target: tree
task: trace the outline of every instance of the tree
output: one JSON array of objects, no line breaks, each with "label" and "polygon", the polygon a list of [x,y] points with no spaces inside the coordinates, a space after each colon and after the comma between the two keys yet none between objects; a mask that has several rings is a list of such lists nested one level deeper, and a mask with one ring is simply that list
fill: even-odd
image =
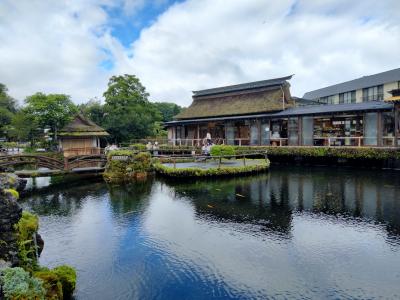
[{"label": "tree", "polygon": [[13,115],[10,111],[5,108],[0,106],[0,137],[6,136],[7,134],[7,127],[10,125]]},{"label": "tree", "polygon": [[13,137],[19,141],[30,141],[32,146],[34,143],[34,141],[38,133],[38,126],[37,122],[31,114],[27,114],[25,110],[21,110],[14,115],[12,119],[11,124],[10,136]]},{"label": "tree", "polygon": [[0,83],[0,137],[6,136],[8,131],[7,129],[9,126],[11,122],[13,115],[16,111],[17,110],[16,103],[15,99],[8,95],[8,90],[7,88],[4,84]]},{"label": "tree", "polygon": [[103,126],[104,122],[104,116],[105,112],[104,111],[104,107],[101,103],[100,100],[94,99],[90,99],[87,103],[81,104],[78,106],[78,110],[82,112],[84,115],[97,124],[101,126]]},{"label": "tree", "polygon": [[126,74],[122,76],[112,76],[109,81],[107,91],[103,95],[105,99],[107,105],[117,107],[121,107],[128,106],[134,104],[145,104],[149,103],[148,98],[149,94],[146,92],[145,87],[141,84],[139,79],[134,75]]},{"label": "tree", "polygon": [[25,101],[26,105],[26,112],[32,116],[36,121],[39,126],[43,128],[50,127],[55,136],[55,140],[57,140],[57,131],[66,125],[74,116],[78,112],[76,107],[68,95],[60,94],[51,94],[37,93],[33,95],[28,97],[27,97]]},{"label": "tree", "polygon": [[8,90],[6,86],[4,84],[0,83],[0,107],[4,108],[13,113],[14,113],[17,111],[17,107],[16,100],[12,98],[12,97],[8,95]]},{"label": "tree", "polygon": [[104,126],[107,130],[117,142],[128,142],[132,140],[146,137],[152,135],[155,122],[161,120],[161,116],[158,110],[149,102],[148,97],[149,96],[144,87],[136,76],[126,74],[122,76],[114,76],[110,78],[107,91],[103,94],[105,101],[104,109],[105,115]]},{"label": "tree", "polygon": [[154,104],[156,107],[160,112],[162,116],[162,120],[163,122],[167,122],[173,120],[173,117],[181,112],[182,109],[183,108],[178,105],[174,103],[162,102],[155,102]]}]

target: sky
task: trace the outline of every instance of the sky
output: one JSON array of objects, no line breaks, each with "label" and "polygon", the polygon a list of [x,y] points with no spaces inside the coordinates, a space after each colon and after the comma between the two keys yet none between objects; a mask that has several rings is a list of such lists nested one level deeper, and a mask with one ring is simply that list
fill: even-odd
[{"label": "sky", "polygon": [[150,100],[173,102],[183,106],[190,106],[192,91],[202,89],[279,77],[294,74],[291,84],[292,95],[301,97],[305,92],[348,80],[400,67],[400,23],[398,19],[400,0],[335,0],[179,0],[0,0],[0,82],[7,85],[10,95],[22,102],[27,96],[37,92],[69,94],[75,103],[82,103],[94,98],[102,99],[109,78],[114,75],[133,74],[137,76],[150,94]]}]

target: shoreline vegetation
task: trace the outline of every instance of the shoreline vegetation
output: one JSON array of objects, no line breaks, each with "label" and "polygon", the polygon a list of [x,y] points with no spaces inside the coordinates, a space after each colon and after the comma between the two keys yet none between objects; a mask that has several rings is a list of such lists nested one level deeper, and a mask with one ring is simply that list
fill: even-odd
[{"label": "shoreline vegetation", "polygon": [[223,164],[219,167],[212,167],[205,169],[198,167],[179,167],[179,161],[176,168],[167,166],[161,163],[154,164],[154,167],[157,173],[168,176],[175,177],[205,177],[228,176],[232,176],[245,174],[250,173],[264,172],[269,169],[270,164],[269,160],[261,159],[247,159],[247,161],[253,161],[254,165],[238,166],[224,166]]},{"label": "shoreline vegetation", "polygon": [[77,277],[75,269],[66,265],[59,266],[53,269],[46,268],[39,265],[39,257],[43,249],[44,243],[41,237],[38,233],[39,227],[39,220],[38,216],[27,211],[22,211],[18,203],[19,195],[17,190],[18,182],[11,175],[1,174],[0,198],[0,202],[2,210],[0,217],[0,224],[5,224],[7,227],[1,229],[7,231],[2,233],[2,238],[1,243],[3,248],[0,254],[0,299],[34,299],[71,299],[75,289]]}]

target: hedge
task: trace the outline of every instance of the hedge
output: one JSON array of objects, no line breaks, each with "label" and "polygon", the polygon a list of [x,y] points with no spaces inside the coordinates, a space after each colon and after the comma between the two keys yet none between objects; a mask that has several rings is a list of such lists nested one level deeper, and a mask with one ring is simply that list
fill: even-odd
[{"label": "hedge", "polygon": [[326,147],[297,147],[293,146],[285,147],[261,146],[252,146],[250,147],[242,146],[235,147],[238,154],[241,153],[255,151],[267,151],[268,156],[293,156],[316,157],[330,157],[350,159],[370,159],[377,160],[400,159],[400,149],[381,148],[365,147],[361,147],[357,148],[353,147],[346,148]]},{"label": "hedge", "polygon": [[177,168],[169,167],[159,163],[154,166],[155,169],[158,173],[173,177],[204,177],[225,176],[229,176],[247,173],[252,173],[266,171],[269,167],[270,163],[269,160],[260,160],[259,159],[260,163],[256,165],[243,166],[235,167],[225,167],[204,169],[195,167],[191,168]]}]

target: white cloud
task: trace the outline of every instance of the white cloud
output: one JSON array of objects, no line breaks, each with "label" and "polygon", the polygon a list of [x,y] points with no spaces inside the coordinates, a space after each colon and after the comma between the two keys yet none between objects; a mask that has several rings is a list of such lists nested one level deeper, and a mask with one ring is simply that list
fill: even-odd
[{"label": "white cloud", "polygon": [[132,48],[133,58],[126,60],[118,66],[121,70],[138,74],[151,93],[153,99],[165,101],[173,101],[186,105],[190,104],[191,90],[193,90],[293,74],[292,93],[301,97],[304,92],[331,84],[398,67],[400,59],[400,28],[395,15],[400,9],[400,2],[396,1],[328,1],[232,1],[206,0],[202,1],[190,0],[172,7],[149,28],[143,30],[140,39],[135,42]]},{"label": "white cloud", "polygon": [[[18,1],[4,0],[0,2],[0,81],[8,86],[12,95],[20,99],[37,91],[68,93],[77,103],[102,94],[111,75],[129,73],[138,75],[151,94],[151,99],[159,101],[171,101],[184,105],[190,105],[192,90],[295,74],[292,82],[292,93],[300,97],[306,91],[361,76],[399,67],[400,55],[400,27],[396,15],[400,8],[400,2],[396,0],[379,1],[299,1],[289,0],[277,1],[255,0],[190,0],[173,5],[150,26],[142,31],[139,39],[133,42],[130,49],[125,49],[117,38],[111,35],[112,27],[118,20],[111,20],[104,7],[122,9],[126,17],[134,18],[143,8],[144,0],[90,0],[80,1],[22,0]],[[110,70],[101,66],[104,61],[115,67]],[[154,0],[150,5],[159,5],[165,0]]]},{"label": "white cloud", "polygon": [[30,94],[40,91],[51,93],[68,93],[77,101],[87,100],[87,96],[97,96],[99,86],[105,86],[108,77],[107,73],[99,67],[100,62],[108,57],[103,50],[107,47],[106,41],[110,34],[103,26],[107,20],[107,14],[97,4],[95,5],[89,1],[84,2],[72,1],[26,1],[0,1],[0,59],[0,81],[8,86],[11,94],[21,100]]}]

